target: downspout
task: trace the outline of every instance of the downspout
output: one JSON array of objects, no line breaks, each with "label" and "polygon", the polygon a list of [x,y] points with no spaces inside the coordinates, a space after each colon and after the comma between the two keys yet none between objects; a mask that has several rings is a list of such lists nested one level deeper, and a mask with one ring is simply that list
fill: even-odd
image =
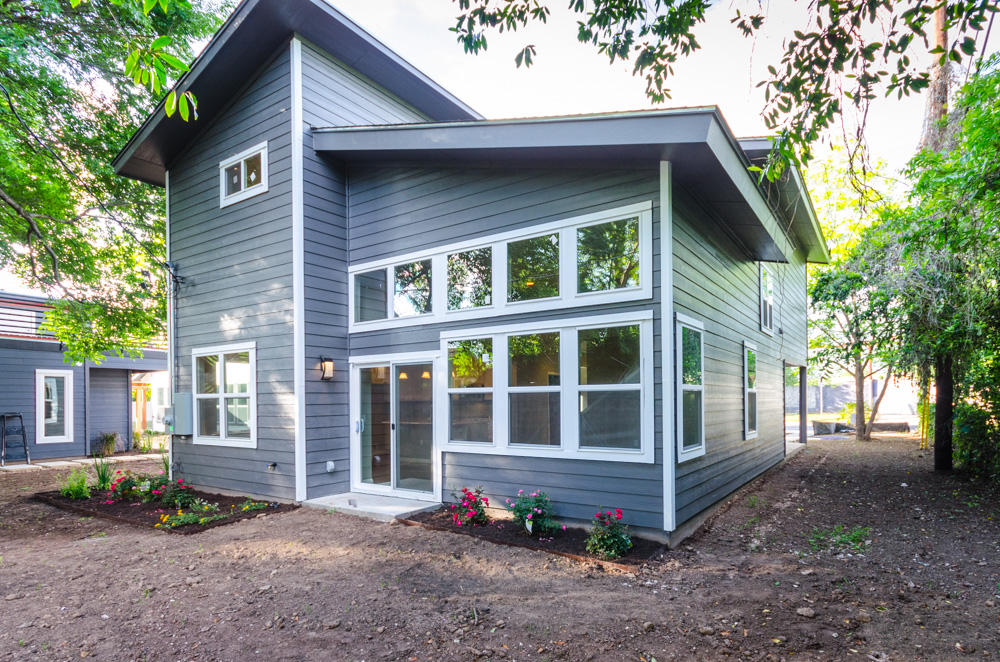
[{"label": "downspout", "polygon": [[[174,405],[173,394],[175,387],[175,359],[176,353],[174,347],[176,340],[176,319],[175,300],[176,296],[175,269],[171,259],[170,191],[170,178],[169,171],[165,171],[165,248],[166,258],[165,269],[166,273],[167,355],[168,384],[165,395],[167,407],[171,409],[175,421],[176,414],[172,409]],[[173,480],[174,465],[173,458],[173,431],[168,429],[167,439],[168,465],[168,479]]]},{"label": "downspout", "polygon": [[84,432],[85,436],[84,443],[84,456],[89,457],[91,452],[90,419],[90,360],[85,360],[83,364],[84,394]]}]

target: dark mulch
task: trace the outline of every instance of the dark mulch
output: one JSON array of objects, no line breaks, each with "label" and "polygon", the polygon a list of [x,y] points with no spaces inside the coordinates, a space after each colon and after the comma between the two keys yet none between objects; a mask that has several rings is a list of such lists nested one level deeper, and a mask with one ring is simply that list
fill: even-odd
[{"label": "dark mulch", "polygon": [[560,530],[551,536],[541,538],[530,536],[510,520],[498,520],[483,526],[457,526],[452,522],[451,510],[445,509],[414,514],[407,520],[400,520],[405,524],[413,524],[432,529],[477,537],[493,543],[541,551],[625,572],[634,572],[648,562],[664,548],[663,543],[632,535],[633,546],[628,555],[613,561],[606,561],[590,554],[586,550],[587,530],[567,527],[565,531]]},{"label": "dark mulch", "polygon": [[167,531],[180,534],[191,534],[255,517],[259,515],[287,512],[298,508],[298,505],[273,503],[266,509],[242,512],[239,508],[248,498],[213,494],[192,490],[194,496],[219,505],[218,514],[231,513],[228,517],[203,524],[193,524],[172,528],[156,527],[162,514],[174,514],[176,509],[167,507],[158,502],[145,503],[141,502],[117,501],[110,503],[103,503],[106,499],[103,495],[86,500],[75,500],[62,496],[58,491],[42,492],[34,494],[36,499],[50,505],[76,513],[117,521],[141,527]]}]

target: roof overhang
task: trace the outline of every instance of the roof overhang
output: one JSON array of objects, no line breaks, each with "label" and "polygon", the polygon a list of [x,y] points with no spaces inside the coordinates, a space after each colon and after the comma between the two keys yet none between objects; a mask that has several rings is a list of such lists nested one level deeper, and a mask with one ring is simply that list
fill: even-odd
[{"label": "roof overhang", "polygon": [[198,98],[199,120],[184,122],[179,117],[167,118],[162,102],[115,158],[113,166],[117,174],[160,186],[165,184],[165,172],[172,162],[221,111],[225,109],[258,69],[285,43],[297,34],[371,79],[436,121],[471,120],[481,116],[372,36],[324,0],[244,0],[223,25],[178,84],[178,89],[191,89]]},{"label": "roof overhang", "polygon": [[[800,170],[794,166],[790,166],[778,181],[767,184],[765,191],[786,219],[791,234],[802,248],[808,262],[826,264],[830,262],[829,250],[811,199]],[[762,163],[771,150],[772,142],[770,138],[749,138],[738,141],[752,163]]]},{"label": "roof overhang", "polygon": [[673,180],[697,196],[724,227],[734,235],[752,259],[787,262],[795,250],[778,216],[773,212],[748,169],[750,164],[717,108],[702,108],[533,119],[314,129],[313,148],[346,163],[420,163],[435,162],[459,166],[474,163],[480,165],[626,165],[630,167],[657,167],[660,161],[671,161]]}]

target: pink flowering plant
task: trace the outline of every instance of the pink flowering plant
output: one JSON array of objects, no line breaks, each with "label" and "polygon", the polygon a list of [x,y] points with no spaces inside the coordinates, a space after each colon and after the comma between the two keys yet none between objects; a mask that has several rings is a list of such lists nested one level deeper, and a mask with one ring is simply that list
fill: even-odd
[{"label": "pink flowering plant", "polygon": [[513,513],[514,522],[523,528],[530,535],[543,536],[565,528],[554,518],[552,506],[548,496],[544,492],[534,491],[527,493],[520,489],[515,500],[506,499],[507,506]]},{"label": "pink flowering plant", "polygon": [[489,499],[483,495],[483,489],[480,485],[474,491],[463,487],[460,492],[453,491],[451,495],[455,502],[450,505],[453,523],[457,526],[480,526],[487,525],[490,519],[485,509],[489,506]]},{"label": "pink flowering plant", "polygon": [[621,509],[603,511],[599,508],[593,519],[589,537],[586,542],[586,550],[590,553],[601,558],[610,560],[619,558],[625,555],[633,546],[627,525],[622,523],[623,513]]}]

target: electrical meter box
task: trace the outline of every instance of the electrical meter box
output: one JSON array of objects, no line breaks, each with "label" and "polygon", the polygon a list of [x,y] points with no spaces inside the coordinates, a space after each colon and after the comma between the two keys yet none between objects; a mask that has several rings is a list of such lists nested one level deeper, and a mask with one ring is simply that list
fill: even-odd
[{"label": "electrical meter box", "polygon": [[172,434],[180,436],[189,436],[193,435],[193,397],[191,393],[177,393],[173,393],[172,407],[167,409],[164,421]]}]

